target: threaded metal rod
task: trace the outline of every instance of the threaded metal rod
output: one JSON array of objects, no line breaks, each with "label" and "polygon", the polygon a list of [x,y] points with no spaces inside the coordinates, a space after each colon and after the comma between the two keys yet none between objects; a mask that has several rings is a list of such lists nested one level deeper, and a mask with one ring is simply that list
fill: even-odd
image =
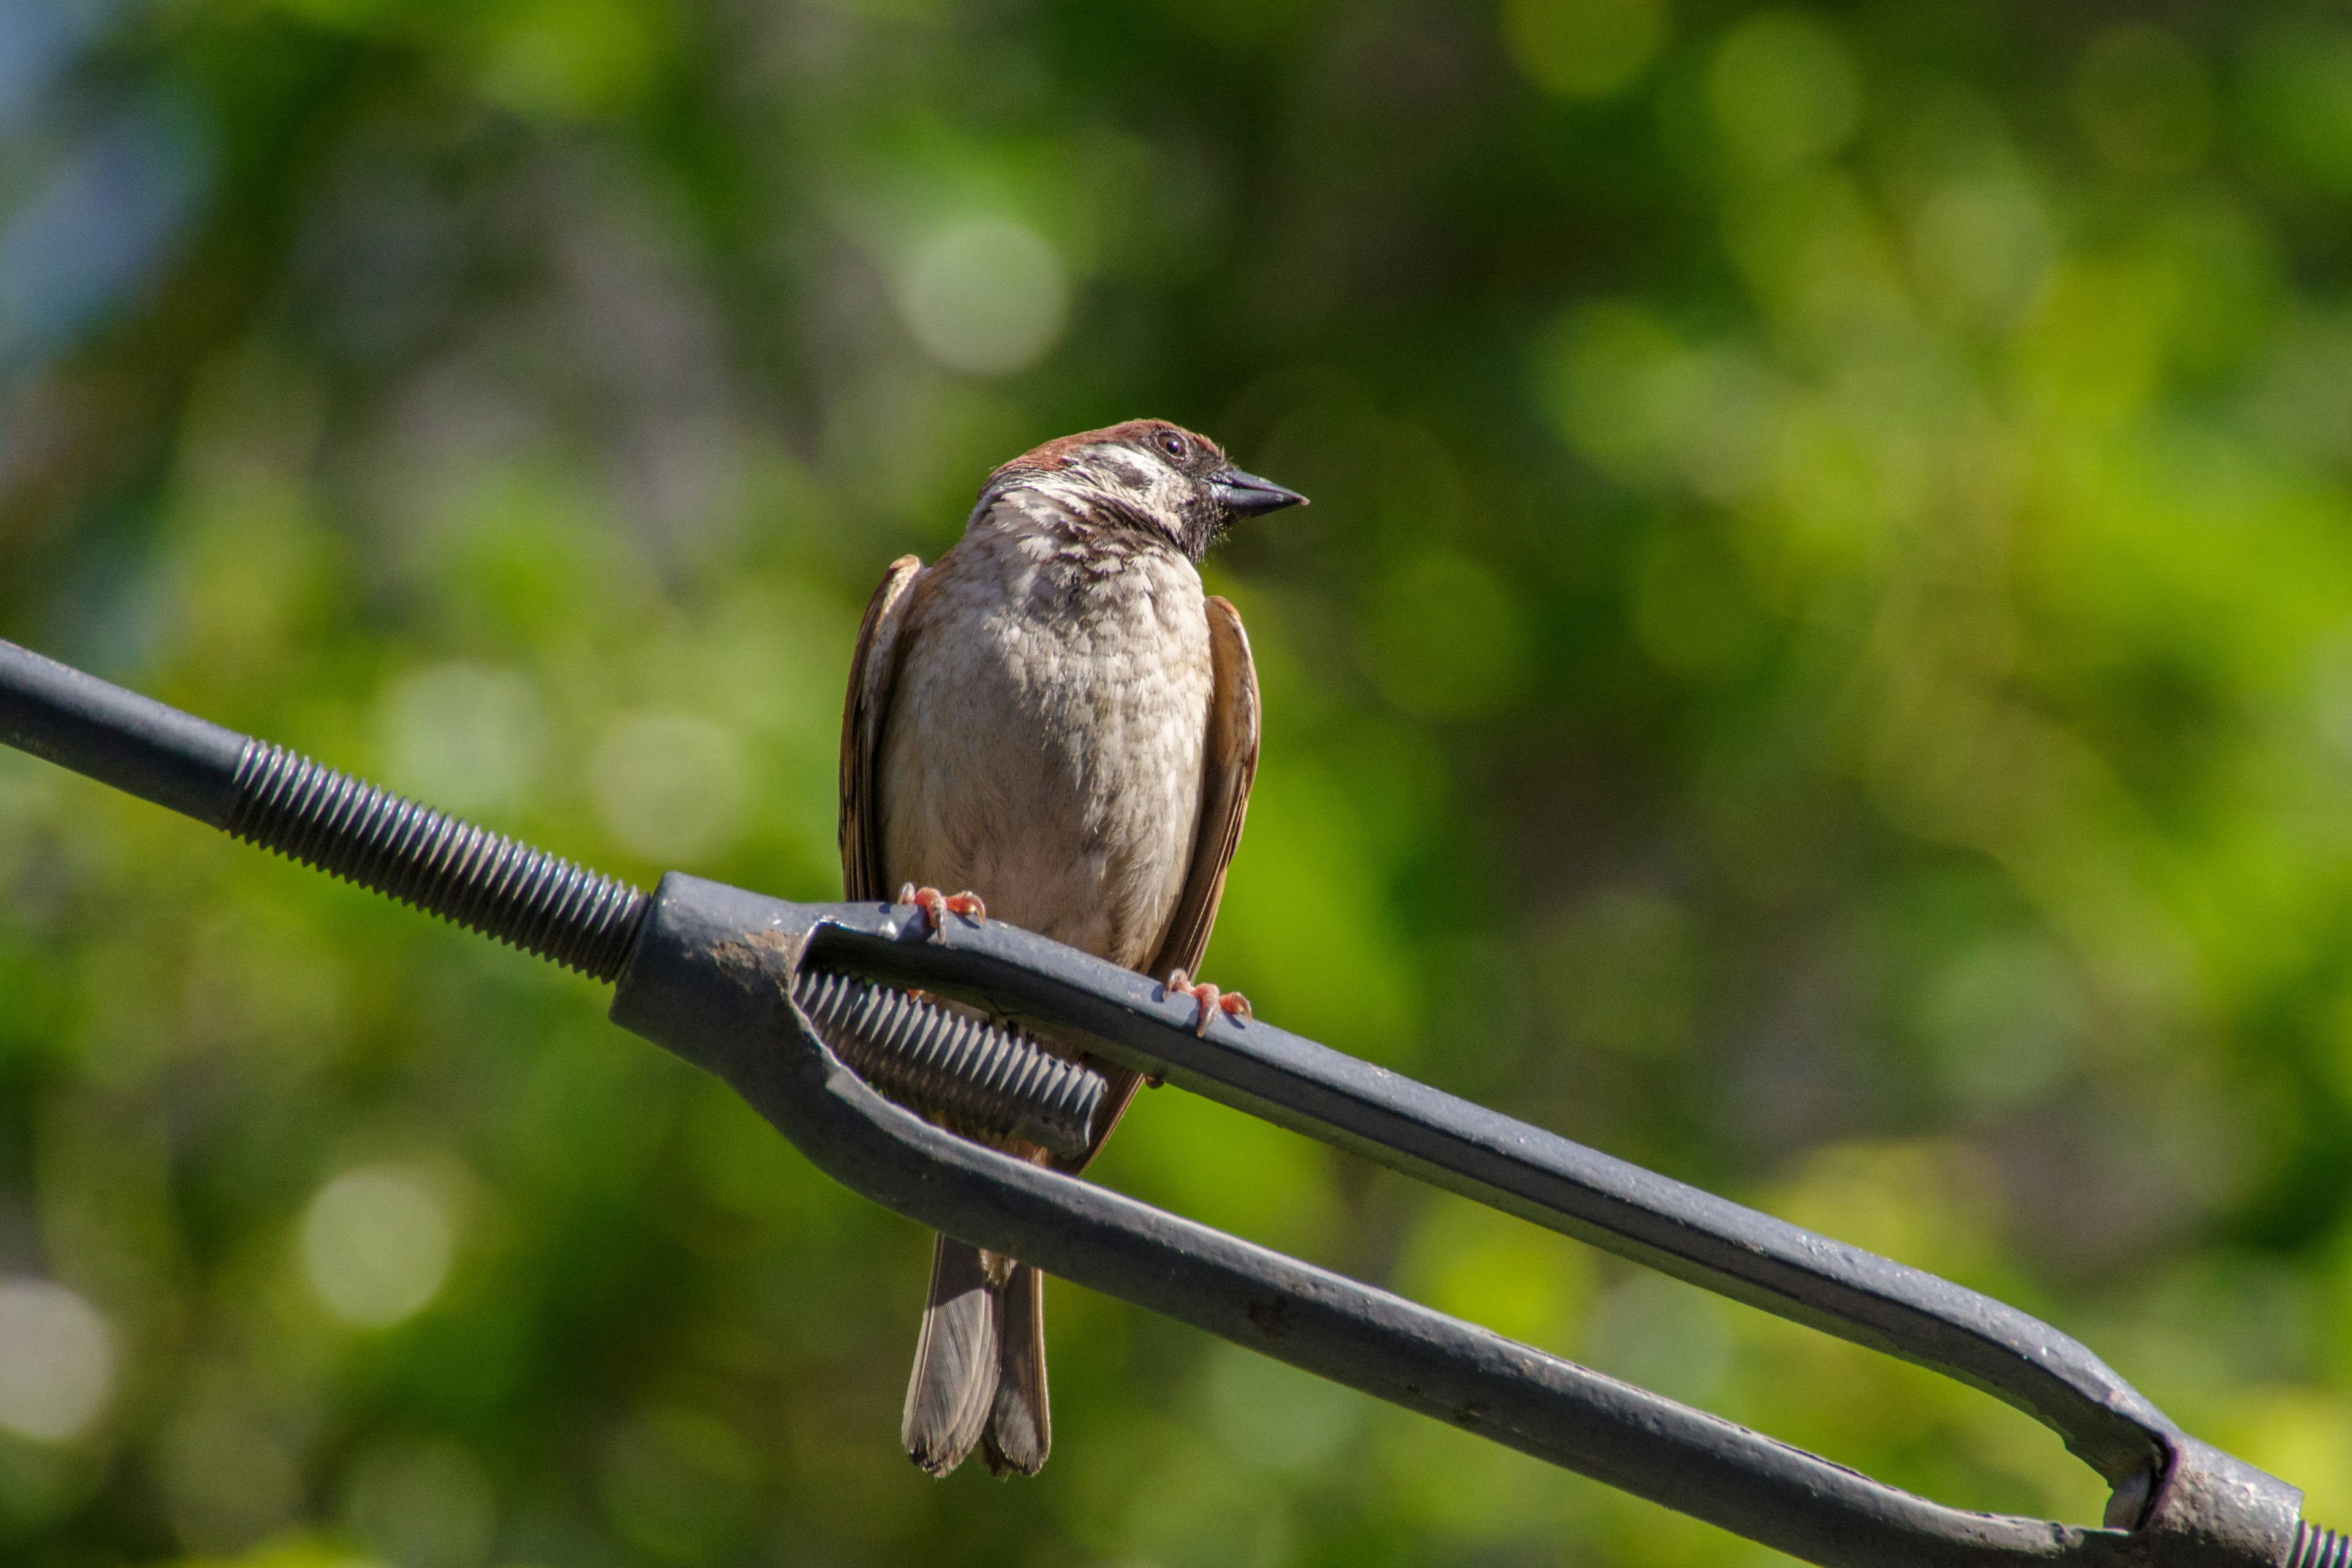
[{"label": "threaded metal rod", "polygon": [[1000,1026],[913,994],[832,972],[803,968],[797,976],[794,997],[843,1060],[883,1094],[969,1132],[1024,1139],[1066,1156],[1083,1155],[1108,1088],[1101,1075]]},{"label": "threaded metal rod", "polygon": [[[652,901],[642,889],[360,781],[285,749],[225,729],[0,640],[0,741],[221,828],[237,837],[607,983],[617,979]],[[1020,1137],[1063,1154],[1082,1154],[1107,1087],[1100,1076],[1007,1030],[910,994],[834,973],[802,972],[795,994],[845,1061],[883,1093],[960,1129],[991,1138]]]},{"label": "threaded metal rod", "polygon": [[[252,741],[241,759],[228,833],[601,980],[616,979],[649,904],[645,891],[380,789],[275,745]],[[980,1018],[901,991],[834,973],[803,970],[794,994],[844,1060],[882,1093],[962,1131],[991,1138],[1018,1137],[1066,1154],[1082,1154],[1107,1087],[1100,1076]]]},{"label": "threaded metal rod", "polygon": [[2284,1568],[2352,1568],[2352,1537],[2304,1521],[2299,1521],[2295,1543]]},{"label": "threaded metal rod", "polygon": [[[237,770],[237,795],[226,830],[235,836],[608,983],[617,977],[650,901],[643,890],[350,777],[281,747],[249,742]],[[1062,1154],[1082,1154],[1107,1088],[1100,1076],[1005,1029],[911,994],[835,973],[803,970],[794,994],[844,1060],[883,1094],[961,1130],[986,1137],[1024,1139]]]},{"label": "threaded metal rod", "polygon": [[231,835],[608,983],[616,980],[650,900],[639,889],[362,782],[274,744],[249,741],[236,770],[236,798],[225,827]]}]

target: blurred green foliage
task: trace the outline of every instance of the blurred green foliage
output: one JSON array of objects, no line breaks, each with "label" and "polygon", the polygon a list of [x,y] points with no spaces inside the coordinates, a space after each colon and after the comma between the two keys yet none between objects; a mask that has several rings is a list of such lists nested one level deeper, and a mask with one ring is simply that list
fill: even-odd
[{"label": "blurred green foliage", "polygon": [[[950,543],[983,473],[1043,437],[1144,413],[1181,419],[1316,501],[1237,537],[1209,571],[1248,618],[1266,695],[1265,764],[1209,970],[1288,1027],[2013,1300],[2082,1336],[2191,1429],[2305,1487],[2322,1521],[2352,1521],[2352,25],[2317,5],[2050,7],[1961,0],[1796,9],[1664,0],[1323,3],[542,0],[26,1],[0,19],[0,633],[621,874],[683,868],[796,899],[832,898],[836,706],[857,611],[888,558]],[[47,1568],[165,1562],[270,1568],[775,1563],[1755,1564],[1769,1553],[1072,1289],[1051,1300],[1059,1451],[1034,1483],[922,1478],[895,1443],[928,1244],[914,1227],[831,1188],[726,1093],[605,1024],[597,989],[13,754],[0,757],[0,1560]],[[2096,1484],[2025,1417],[1946,1382],[1692,1292],[1167,1090],[1140,1102],[1099,1170],[1104,1181],[1656,1386],[1948,1502],[2095,1521]]]}]

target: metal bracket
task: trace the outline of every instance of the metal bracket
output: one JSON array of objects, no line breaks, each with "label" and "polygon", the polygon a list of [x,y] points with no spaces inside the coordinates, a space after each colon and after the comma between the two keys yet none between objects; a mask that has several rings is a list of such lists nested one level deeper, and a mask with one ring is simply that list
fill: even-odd
[{"label": "metal bracket", "polygon": [[[869,905],[800,906],[672,872],[654,897],[0,641],[0,741],[602,979],[618,977],[613,1019],[724,1079],[824,1172],[897,1213],[1830,1568],[2059,1563],[2106,1568],[2352,1568],[2352,1540],[2300,1521],[2299,1490],[2186,1435],[2086,1349],[2050,1326],[1991,1299],[1604,1155],[1265,1024],[1218,1017],[1196,1035],[1194,1005],[1135,974],[1008,926],[982,921],[938,942],[911,910]],[[2113,1488],[2103,1530],[1958,1510],[1926,1500],[1744,1428],[1338,1275],[987,1148],[887,1101],[829,1049],[796,998],[803,962],[1083,1031],[1103,1057],[1756,1307],[1944,1373],[2019,1406],[2055,1432]]]},{"label": "metal bracket", "polygon": [[[2333,1568],[2341,1541],[2299,1524],[2300,1491],[2189,1436],[2072,1338],[2002,1303],[1583,1148],[1263,1024],[1221,1021],[1196,1036],[1193,1005],[1141,977],[999,923],[960,929],[943,943],[908,910],[877,905],[799,906],[675,873],[664,878],[618,985],[613,1019],[724,1079],[828,1175],[898,1214],[1715,1524],[1826,1568],[1979,1568],[2012,1564]],[[944,1131],[875,1093],[834,1056],[791,998],[803,961],[960,995],[1087,1032],[1106,1057],[1764,1309],[1948,1373],[2019,1405],[2051,1427],[2116,1487],[2105,1529],[1947,1509],[1747,1429],[1372,1288]]]}]

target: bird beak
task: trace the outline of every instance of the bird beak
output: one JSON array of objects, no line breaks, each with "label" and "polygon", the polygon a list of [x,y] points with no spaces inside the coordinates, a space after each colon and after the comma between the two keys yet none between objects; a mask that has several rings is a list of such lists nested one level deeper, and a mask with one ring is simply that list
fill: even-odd
[{"label": "bird beak", "polygon": [[1227,468],[1210,477],[1209,483],[1216,499],[1228,512],[1237,517],[1257,516],[1291,506],[1308,504],[1306,497],[1276,483],[1235,468]]}]

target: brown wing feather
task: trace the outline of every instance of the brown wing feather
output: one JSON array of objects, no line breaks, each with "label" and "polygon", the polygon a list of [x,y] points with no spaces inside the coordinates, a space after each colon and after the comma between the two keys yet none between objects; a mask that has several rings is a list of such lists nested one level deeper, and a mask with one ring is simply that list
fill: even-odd
[{"label": "brown wing feather", "polygon": [[852,901],[887,900],[896,893],[886,885],[881,863],[879,811],[875,794],[875,770],[908,590],[923,568],[919,558],[910,554],[891,563],[867,607],[857,636],[845,701],[841,751],[839,834],[845,898]]},{"label": "brown wing feather", "polygon": [[[1260,716],[1258,687],[1247,639],[1236,609],[1224,598],[1212,595],[1205,601],[1211,635],[1213,682],[1204,748],[1202,798],[1191,866],[1166,935],[1147,973],[1164,982],[1176,968],[1195,975],[1213,928],[1228,868],[1240,840],[1259,754]],[[1085,1158],[1056,1164],[1080,1170],[1097,1152],[1142,1081],[1141,1074],[1091,1058],[1108,1080],[1108,1090]]]},{"label": "brown wing feather", "polygon": [[1220,903],[1227,869],[1238,845],[1257,764],[1260,741],[1259,693],[1248,642],[1238,613],[1225,598],[1211,595],[1206,601],[1214,681],[1204,752],[1204,784],[1198,830],[1190,870],[1163,943],[1148,972],[1162,980],[1176,967],[1194,974],[1204,954]]}]

